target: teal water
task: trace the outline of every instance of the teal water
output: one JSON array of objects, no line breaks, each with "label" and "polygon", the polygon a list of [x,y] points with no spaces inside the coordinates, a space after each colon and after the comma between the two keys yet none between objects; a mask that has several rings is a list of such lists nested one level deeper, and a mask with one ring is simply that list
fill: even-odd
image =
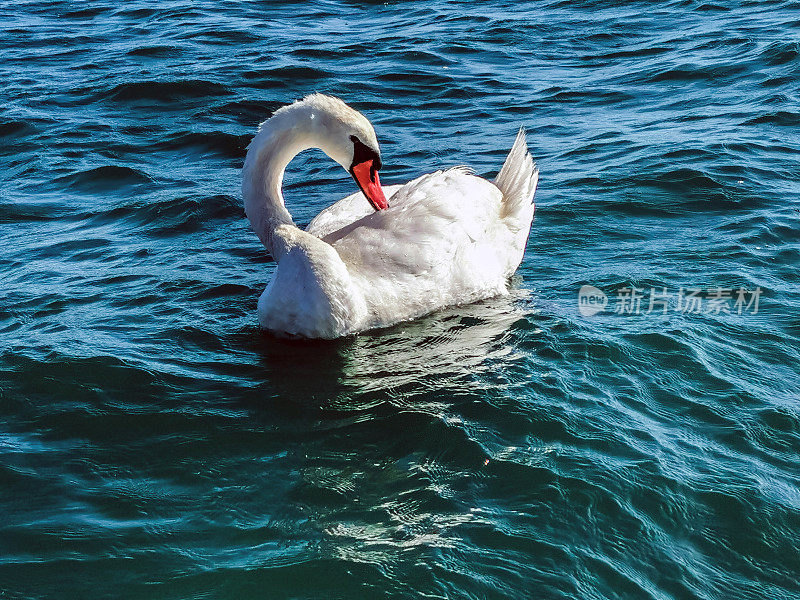
[{"label": "teal water", "polygon": [[[429,2],[66,2],[31,0],[2,3],[0,123],[0,598],[117,598],[800,599],[800,224],[800,5],[796,2]],[[383,183],[398,183],[441,167],[465,164],[492,178],[522,125],[541,170],[536,216],[527,252],[509,295],[334,343],[277,340],[258,331],[254,305],[275,267],[245,220],[238,191],[245,149],[258,124],[278,107],[315,90],[341,96],[372,119],[383,149]],[[291,163],[286,198],[300,224],[355,188],[343,170],[311,151]],[[579,313],[578,290],[590,284],[608,297],[607,309],[588,317]],[[701,310],[680,310],[680,290],[700,289]],[[642,290],[641,310],[624,311],[624,288]],[[738,290],[759,295],[758,310],[733,304]],[[651,288],[667,291],[669,302],[648,312]],[[710,310],[717,289],[729,290],[724,312]]]}]

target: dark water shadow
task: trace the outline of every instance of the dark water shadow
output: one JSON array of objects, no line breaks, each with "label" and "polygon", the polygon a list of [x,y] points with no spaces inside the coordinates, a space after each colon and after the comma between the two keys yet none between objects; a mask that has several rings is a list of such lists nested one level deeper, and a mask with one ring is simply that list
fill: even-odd
[{"label": "dark water shadow", "polygon": [[510,351],[515,324],[526,321],[527,306],[521,300],[529,294],[528,290],[515,289],[511,295],[444,310],[424,318],[391,327],[333,341],[281,339],[262,333],[254,348],[260,359],[264,381],[269,382],[271,396],[300,407],[339,411],[359,411],[384,403],[403,404],[421,397],[431,398],[444,389],[461,395],[476,387],[483,388],[481,374],[490,371],[493,360],[502,360]]}]

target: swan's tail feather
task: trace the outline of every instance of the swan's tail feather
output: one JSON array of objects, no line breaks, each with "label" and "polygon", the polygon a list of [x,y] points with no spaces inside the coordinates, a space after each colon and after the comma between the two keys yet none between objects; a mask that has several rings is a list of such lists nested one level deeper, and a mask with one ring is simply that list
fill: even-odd
[{"label": "swan's tail feather", "polygon": [[519,218],[525,219],[529,214],[531,218],[534,210],[533,198],[538,181],[539,170],[528,151],[525,130],[521,127],[513,146],[494,182],[503,194],[503,205],[501,216],[505,218]]}]

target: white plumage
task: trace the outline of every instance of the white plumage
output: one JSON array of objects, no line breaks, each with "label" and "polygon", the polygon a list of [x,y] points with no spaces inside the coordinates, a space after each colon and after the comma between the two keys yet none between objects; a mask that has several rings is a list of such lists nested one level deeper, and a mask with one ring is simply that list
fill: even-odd
[{"label": "white plumage", "polygon": [[463,304],[508,292],[507,281],[522,259],[534,211],[533,198],[539,173],[528,152],[524,134],[521,130],[494,184],[460,167],[425,175],[406,184],[383,187],[390,207],[376,211],[360,191],[323,210],[303,232],[293,224],[284,206],[280,188],[284,169],[293,156],[305,148],[318,147],[348,170],[353,159],[352,138],[363,141],[380,162],[374,130],[364,117],[337,99],[317,94],[282,109],[263,124],[250,146],[244,168],[243,192],[246,212],[256,232],[279,263],[257,306],[261,326],[274,332],[313,338],[333,338],[418,317],[447,306]]}]

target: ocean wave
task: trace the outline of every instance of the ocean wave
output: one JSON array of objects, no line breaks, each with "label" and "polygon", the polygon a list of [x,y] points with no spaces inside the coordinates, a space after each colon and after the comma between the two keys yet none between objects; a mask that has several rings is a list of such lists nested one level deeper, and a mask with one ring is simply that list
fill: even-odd
[{"label": "ocean wave", "polygon": [[185,98],[202,98],[212,96],[220,96],[229,95],[233,93],[227,86],[213,81],[188,79],[184,80],[163,81],[159,80],[129,82],[118,84],[103,95],[106,97],[120,102],[145,101],[168,102]]},{"label": "ocean wave", "polygon": [[107,210],[93,212],[91,218],[96,223],[117,223],[121,222],[132,223],[144,228],[148,235],[160,236],[180,235],[190,231],[194,231],[205,224],[215,220],[226,220],[243,217],[243,208],[236,198],[225,195],[202,197],[180,197],[150,202],[136,201],[115,206]]},{"label": "ocean wave", "polygon": [[214,153],[228,158],[243,159],[246,153],[246,149],[252,137],[248,135],[236,135],[218,131],[209,131],[207,132],[177,132],[170,135],[168,139],[158,142],[154,147],[160,150],[172,151],[193,149],[200,154]]},{"label": "ocean wave", "polygon": [[94,192],[113,189],[120,190],[128,187],[152,184],[153,180],[143,171],[128,166],[116,165],[104,165],[54,179],[53,183],[73,190],[87,192]]}]

